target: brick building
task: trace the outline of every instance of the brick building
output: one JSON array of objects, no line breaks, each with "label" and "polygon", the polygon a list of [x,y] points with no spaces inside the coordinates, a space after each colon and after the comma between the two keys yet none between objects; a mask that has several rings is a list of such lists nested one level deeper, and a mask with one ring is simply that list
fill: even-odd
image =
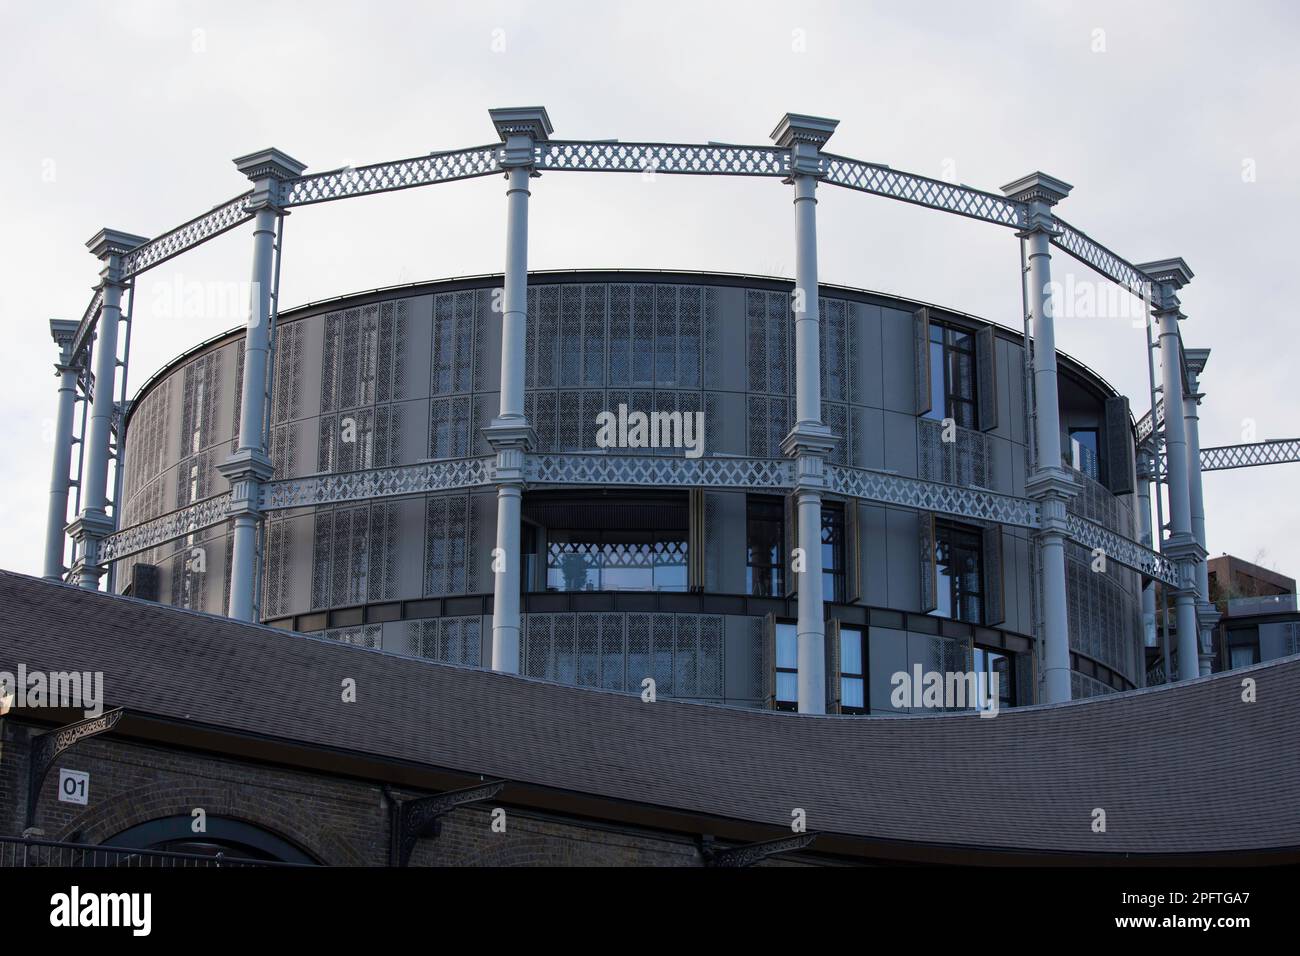
[{"label": "brick building", "polygon": [[[52,762],[31,821],[45,840],[148,851],[189,850],[301,863],[372,865],[394,862],[394,806],[490,785],[486,799],[448,810],[431,829],[408,817],[412,865],[700,865],[706,863],[1016,862],[1125,860],[1243,863],[1300,859],[1300,820],[1288,795],[1300,791],[1300,758],[1289,739],[1300,713],[1300,659],[1293,658],[1226,675],[1065,704],[1016,708],[989,720],[972,714],[894,717],[813,716],[641,697],[419,659],[3,572],[0,576],[0,672],[102,671],[104,708],[125,708],[111,732],[78,742]],[[14,842],[26,825],[34,738],[83,715],[12,702],[0,730],[0,835]],[[89,773],[85,806],[58,800],[60,769]],[[781,855],[727,853],[780,840]],[[1243,674],[1256,682],[1255,702],[1241,701]],[[807,834],[791,832],[796,810],[806,816]],[[203,810],[207,832],[194,834],[195,810]],[[1093,829],[1096,809],[1106,811],[1106,831]]]}]

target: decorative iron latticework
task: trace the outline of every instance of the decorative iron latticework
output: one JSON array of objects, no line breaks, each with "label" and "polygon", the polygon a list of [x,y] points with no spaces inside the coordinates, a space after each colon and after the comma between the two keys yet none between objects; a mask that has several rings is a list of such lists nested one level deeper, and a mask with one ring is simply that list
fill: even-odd
[{"label": "decorative iron latticework", "polygon": [[1300,462],[1300,439],[1285,439],[1206,448],[1201,450],[1201,471],[1223,470],[1261,465]]},{"label": "decorative iron latticework", "polygon": [[1011,199],[960,185],[900,171],[881,165],[830,154],[823,154],[825,165],[825,181],[840,186],[1018,229],[1025,224],[1026,213],[1023,205]]},{"label": "decorative iron latticework", "polygon": [[495,459],[491,456],[422,463],[415,465],[310,477],[268,483],[262,486],[261,510],[268,511],[307,506],[469,488],[492,484]]},{"label": "decorative iron latticework", "polygon": [[125,255],[123,259],[123,272],[128,277],[134,276],[253,218],[253,213],[247,208],[251,191],[224,203],[201,215],[147,242]]},{"label": "decorative iron latticework", "polygon": [[499,171],[498,156],[499,144],[433,153],[423,156],[353,168],[349,167],[331,171],[303,176],[285,184],[284,205],[290,207],[489,175]]},{"label": "decorative iron latticework", "polygon": [[1072,513],[1066,515],[1067,531],[1070,539],[1090,550],[1101,549],[1106,558],[1165,584],[1172,588],[1177,588],[1193,582],[1183,582],[1176,564],[1168,558],[1104,527],[1105,526]]},{"label": "decorative iron latticework", "polygon": [[114,561],[217,524],[226,519],[231,498],[229,492],[200,501],[147,522],[117,532],[104,539],[100,548],[100,561]]},{"label": "decorative iron latticework", "polygon": [[536,145],[536,164],[539,169],[615,172],[660,172],[670,174],[701,174],[783,177],[789,175],[789,151],[778,147],[714,144],[698,145],[684,144],[563,141],[549,141]]},{"label": "decorative iron latticework", "polygon": [[1052,243],[1139,298],[1150,299],[1152,284],[1149,277],[1127,261],[1074,227],[1057,217],[1053,217],[1053,225],[1056,232],[1051,238]]},{"label": "decorative iron latticework", "polygon": [[563,455],[543,454],[529,457],[528,480],[530,484],[591,485],[650,485],[692,487],[719,487],[767,489],[792,487],[793,483],[793,463],[787,459],[729,458],[703,458],[693,459],[672,457],[607,455]]},{"label": "decorative iron latticework", "polygon": [[856,498],[915,509],[1027,528],[1037,528],[1039,524],[1038,504],[1030,499],[870,470],[831,464],[826,466],[826,480],[830,491]]}]

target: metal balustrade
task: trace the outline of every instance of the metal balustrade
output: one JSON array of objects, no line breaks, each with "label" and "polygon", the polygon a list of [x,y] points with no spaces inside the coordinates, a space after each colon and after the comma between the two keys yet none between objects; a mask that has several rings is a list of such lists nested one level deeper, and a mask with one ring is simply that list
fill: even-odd
[{"label": "metal balustrade", "polygon": [[306,864],[238,857],[219,852],[211,855],[176,851],[146,850],[0,835],[0,869],[15,868],[232,868],[298,867]]}]

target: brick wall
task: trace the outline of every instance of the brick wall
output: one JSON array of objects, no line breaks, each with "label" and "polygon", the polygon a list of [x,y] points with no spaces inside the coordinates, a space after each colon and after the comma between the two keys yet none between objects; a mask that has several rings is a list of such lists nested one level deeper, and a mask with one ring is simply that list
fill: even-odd
[{"label": "brick wall", "polygon": [[[47,776],[37,806],[36,824],[45,838],[97,844],[133,826],[166,817],[191,815],[195,808],[203,808],[210,822],[218,817],[252,824],[296,845],[320,862],[331,865],[387,865],[390,811],[380,784],[104,737],[82,741],[57,760]],[[695,841],[689,837],[637,831],[506,808],[506,832],[492,832],[492,804],[462,808],[443,817],[440,836],[418,842],[410,863],[414,866],[699,866],[700,858]],[[21,835],[24,825],[31,736],[47,729],[5,718],[0,720],[0,835]],[[57,801],[59,767],[90,773],[89,803],[86,807]],[[397,790],[405,799],[419,794]]]}]

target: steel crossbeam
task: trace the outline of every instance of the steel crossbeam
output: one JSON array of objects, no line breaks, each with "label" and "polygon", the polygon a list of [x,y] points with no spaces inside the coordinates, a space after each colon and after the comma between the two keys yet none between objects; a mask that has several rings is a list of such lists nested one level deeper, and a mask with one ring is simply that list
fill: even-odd
[{"label": "steel crossbeam", "polygon": [[714,144],[635,143],[590,141],[546,141],[535,145],[536,167],[542,170],[720,175],[783,177],[789,175],[790,158],[788,149],[769,146]]},{"label": "steel crossbeam", "polygon": [[892,169],[886,166],[829,154],[822,154],[825,164],[824,181],[838,186],[883,196],[1008,227],[1019,228],[1025,224],[1026,211],[1023,204],[1008,198],[957,184]]},{"label": "steel crossbeam", "polygon": [[162,516],[119,531],[105,538],[100,547],[100,558],[103,563],[114,561],[218,524],[226,520],[232,495],[225,493],[195,503]]},{"label": "steel crossbeam", "polygon": [[1054,234],[1051,238],[1051,243],[1114,282],[1134,295],[1145,300],[1150,300],[1153,285],[1151,279],[1144,273],[1118,255],[1058,217],[1053,217]]},{"label": "steel crossbeam", "polygon": [[285,183],[283,206],[292,207],[489,175],[500,171],[499,158],[500,144],[492,144],[442,152],[359,167],[346,167],[331,171],[306,175]]},{"label": "steel crossbeam", "polygon": [[1201,450],[1201,471],[1224,470],[1274,464],[1300,462],[1300,439],[1282,439],[1252,443],[1210,447]]}]

